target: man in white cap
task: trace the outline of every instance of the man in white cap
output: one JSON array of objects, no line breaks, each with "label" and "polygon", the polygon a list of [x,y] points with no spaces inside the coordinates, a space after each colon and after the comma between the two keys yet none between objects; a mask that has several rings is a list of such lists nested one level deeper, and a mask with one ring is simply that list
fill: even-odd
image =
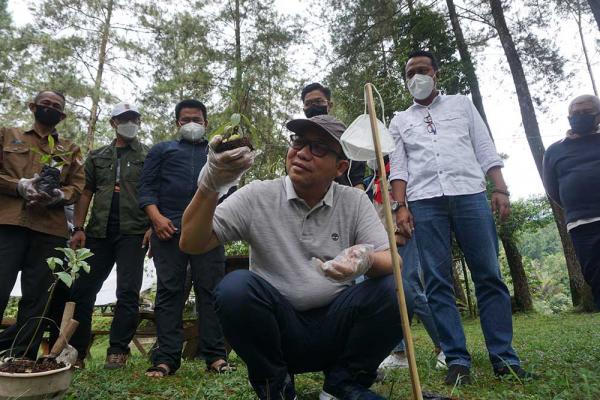
[{"label": "man in white cap", "polygon": [[[72,299],[77,305],[74,318],[80,323],[70,343],[78,350],[78,366],[82,367],[90,340],[92,313],[97,294],[116,263],[117,267],[117,300],[110,332],[110,345],[107,351],[105,369],[124,368],[129,354],[129,344],[137,327],[140,290],[143,276],[143,267],[147,241],[145,235],[150,225],[148,218],[138,206],[138,183],[148,148],[137,139],[140,123],[140,114],[136,106],[130,103],[118,103],[111,113],[110,125],[115,129],[116,138],[110,144],[90,152],[84,166],[86,182],[84,191],[75,206],[74,227],[70,243],[73,248],[88,247],[95,255],[88,260],[91,267],[90,274],[83,274],[76,280],[72,292]],[[92,197],[94,201],[88,225],[84,227]]]},{"label": "man in white cap", "polygon": [[[319,115],[308,119],[291,120],[286,126],[292,133],[286,160],[288,175],[274,180],[250,182],[217,206],[219,193],[235,182],[253,163],[253,153],[246,147],[218,153],[211,150],[198,180],[198,190],[183,216],[180,246],[187,253],[203,253],[229,241],[246,240],[251,246],[251,270],[240,270],[227,274],[215,290],[216,310],[229,343],[247,365],[250,382],[260,399],[296,400],[293,374],[311,371],[324,371],[325,379],[320,399],[353,399],[374,400],[384,398],[368,389],[375,379],[377,367],[397,343],[402,334],[387,236],[373,206],[364,192],[334,182],[349,166],[339,141],[346,127],[333,116]],[[351,283],[364,273],[370,278],[356,285]],[[221,141],[216,136],[211,143],[211,149]]]}]

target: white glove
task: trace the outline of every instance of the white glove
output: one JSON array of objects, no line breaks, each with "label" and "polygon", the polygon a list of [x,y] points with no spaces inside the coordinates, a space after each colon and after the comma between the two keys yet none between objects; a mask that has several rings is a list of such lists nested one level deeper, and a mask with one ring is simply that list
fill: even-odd
[{"label": "white glove", "polygon": [[52,195],[48,201],[43,203],[45,205],[50,206],[55,205],[61,202],[64,198],[64,192],[59,189],[54,189]]},{"label": "white glove", "polygon": [[35,183],[39,180],[39,175],[34,173],[34,177],[29,179],[25,178],[21,178],[18,182],[17,189],[18,194],[26,200],[31,201],[39,194],[35,187]]},{"label": "white glove", "polygon": [[367,244],[359,244],[345,249],[332,260],[324,262],[316,258],[312,258],[311,262],[324,276],[333,281],[338,282],[345,282],[353,280],[358,277],[365,274],[372,267],[374,256],[374,246]]},{"label": "white glove", "polygon": [[224,194],[232,187],[238,183],[241,177],[252,165],[256,154],[246,146],[219,153],[215,153],[213,149],[217,147],[222,141],[222,137],[218,135],[213,138],[209,144],[209,149],[208,158],[198,177],[198,189],[204,192],[216,192]]}]

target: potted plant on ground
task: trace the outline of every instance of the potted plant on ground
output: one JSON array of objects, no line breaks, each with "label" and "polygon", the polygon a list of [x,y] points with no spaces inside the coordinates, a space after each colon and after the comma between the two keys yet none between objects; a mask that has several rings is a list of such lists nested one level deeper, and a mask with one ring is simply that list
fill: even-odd
[{"label": "potted plant on ground", "polygon": [[[71,383],[72,375],[71,363],[60,358],[60,354],[79,323],[72,319],[74,307],[65,307],[65,313],[60,329],[61,333],[49,356],[43,357],[36,360],[30,360],[22,358],[12,358],[12,347],[9,351],[9,357],[0,362],[0,400],[17,399],[26,400],[59,399],[63,397]],[[44,321],[57,284],[61,281],[70,288],[81,270],[89,274],[90,266],[85,260],[94,254],[86,248],[76,250],[67,247],[55,249],[64,254],[64,259],[53,257],[47,259],[47,263],[55,278],[49,289],[49,294],[42,316],[37,317],[38,321],[33,335],[24,353],[26,355]]]}]

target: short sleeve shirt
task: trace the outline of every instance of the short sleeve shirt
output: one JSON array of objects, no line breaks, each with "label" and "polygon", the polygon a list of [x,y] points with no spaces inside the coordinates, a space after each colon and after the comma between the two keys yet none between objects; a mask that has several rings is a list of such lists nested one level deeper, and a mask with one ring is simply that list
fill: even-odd
[{"label": "short sleeve shirt", "polygon": [[296,193],[288,176],[268,181],[255,181],[241,188],[217,207],[213,222],[213,230],[221,243],[237,240],[246,240],[250,246],[250,269],[273,285],[299,311],[322,307],[329,303],[350,284],[333,282],[321,275],[310,263],[313,257],[326,261],[332,259],[346,248],[358,244],[372,244],[376,251],[387,250],[389,246],[386,232],[373,206],[363,191],[333,182],[325,196],[318,204],[310,208]]}]

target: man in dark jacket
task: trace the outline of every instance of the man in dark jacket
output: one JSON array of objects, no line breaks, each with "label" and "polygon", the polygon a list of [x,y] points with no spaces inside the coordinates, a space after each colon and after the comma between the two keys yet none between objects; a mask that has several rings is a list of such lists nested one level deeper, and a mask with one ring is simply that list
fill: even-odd
[{"label": "man in dark jacket", "polygon": [[[115,131],[116,136],[112,143],[90,152],[85,164],[86,185],[83,193],[75,208],[73,236],[70,243],[73,248],[88,247],[95,255],[89,259],[91,269],[89,274],[82,274],[75,282],[72,293],[72,301],[76,302],[75,318],[80,324],[70,343],[78,350],[78,366],[82,367],[89,346],[93,308],[97,295],[116,262],[117,268],[117,300],[110,332],[110,345],[107,351],[105,368],[112,369],[124,367],[130,352],[129,345],[137,328],[139,305],[139,294],[142,282],[145,252],[144,235],[149,227],[149,222],[144,212],[139,209],[137,185],[148,148],[137,139],[140,122],[140,113],[134,105],[127,103],[119,103],[112,110],[110,122]],[[83,227],[92,198],[94,200],[89,223]]]},{"label": "man in dark jacket", "polygon": [[549,196],[564,209],[569,233],[586,282],[591,286],[596,306],[600,310],[600,189],[600,134],[600,98],[590,95],[583,95],[574,99],[569,106],[569,121],[571,128],[567,133],[567,137],[551,145],[544,154],[543,169],[544,185]]},{"label": "man in dark jacket", "polygon": [[204,136],[208,121],[206,107],[198,100],[184,100],[175,107],[176,125],[180,135],[178,139],[159,143],[152,147],[145,162],[140,183],[139,207],[145,210],[153,225],[151,244],[157,275],[157,290],[155,312],[156,317],[158,346],[152,353],[152,367],[147,371],[147,376],[162,377],[174,373],[180,366],[183,337],[182,315],[185,302],[184,289],[188,263],[190,263],[200,323],[200,356],[205,359],[208,370],[216,372],[230,372],[233,368],[226,360],[223,334],[214,309],[212,292],[224,275],[225,261],[224,246],[219,246],[205,254],[198,256],[189,255],[179,250],[179,234],[183,212],[194,195],[198,176],[207,159],[208,143]]}]

